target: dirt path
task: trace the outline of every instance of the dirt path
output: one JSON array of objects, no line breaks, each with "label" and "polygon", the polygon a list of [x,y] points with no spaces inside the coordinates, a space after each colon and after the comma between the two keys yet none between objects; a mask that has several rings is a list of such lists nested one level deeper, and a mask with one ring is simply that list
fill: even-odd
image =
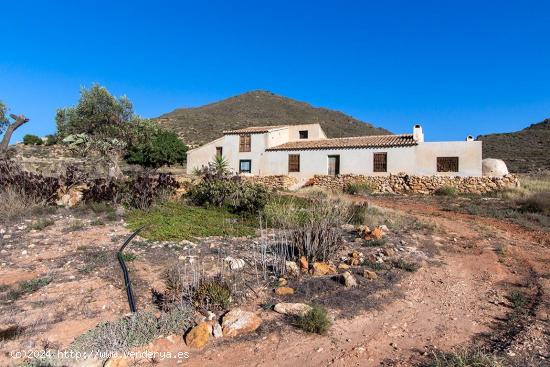
[{"label": "dirt path", "polygon": [[[374,204],[433,221],[446,234],[432,237],[441,254],[397,285],[404,297],[383,306],[380,310],[365,313],[350,320],[338,319],[327,336],[308,335],[290,327],[281,327],[282,331],[269,333],[262,338],[211,344],[202,352],[191,351],[188,366],[228,366],[326,366],[377,366],[385,361],[394,365],[409,365],[430,347],[447,350],[454,346],[470,342],[474,336],[490,331],[497,319],[502,319],[509,310],[505,297],[510,284],[536,288],[548,295],[549,252],[547,247],[540,247],[546,238],[523,228],[501,221],[445,212],[434,206],[399,200],[382,198],[375,201]],[[548,346],[544,340],[525,345],[514,339],[507,347],[510,355],[546,353],[538,349]],[[536,311],[543,324],[532,326],[536,331],[524,330],[517,338],[544,338],[544,317],[548,317],[547,304],[539,304]],[[506,257],[501,251],[506,248]]]}]

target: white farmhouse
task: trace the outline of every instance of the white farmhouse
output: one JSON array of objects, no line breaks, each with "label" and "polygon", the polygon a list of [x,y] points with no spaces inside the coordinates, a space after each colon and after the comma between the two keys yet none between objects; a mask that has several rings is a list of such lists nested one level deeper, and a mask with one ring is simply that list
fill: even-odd
[{"label": "white farmhouse", "polygon": [[294,177],[299,181],[304,181],[316,175],[354,174],[359,175],[385,175],[402,173],[413,175],[482,176],[482,142],[473,140],[470,136],[464,141],[446,142],[425,142],[422,127],[415,124],[412,134],[348,137],[344,138],[327,138],[319,124],[252,127],[236,130],[224,131],[224,136],[188,152],[187,170],[189,174],[196,168],[207,165],[217,155],[223,155],[232,170],[241,174],[268,176],[273,175],[286,175]]}]

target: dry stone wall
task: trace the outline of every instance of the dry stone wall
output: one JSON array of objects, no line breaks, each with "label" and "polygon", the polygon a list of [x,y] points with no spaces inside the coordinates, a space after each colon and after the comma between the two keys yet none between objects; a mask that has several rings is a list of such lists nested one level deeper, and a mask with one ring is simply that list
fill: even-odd
[{"label": "dry stone wall", "polygon": [[287,189],[296,184],[297,180],[293,177],[288,176],[284,175],[274,175],[272,176],[242,176],[243,180],[260,184],[272,189]]},{"label": "dry stone wall", "polygon": [[332,190],[341,190],[347,185],[351,183],[364,182],[371,186],[374,192],[391,193],[415,193],[430,194],[443,187],[453,187],[460,193],[484,194],[490,192],[503,190],[507,188],[519,186],[519,181],[516,175],[507,175],[500,177],[469,177],[447,176],[422,176],[400,175],[378,176],[346,175],[331,176],[325,175],[317,175],[308,181],[308,186],[317,186]]}]

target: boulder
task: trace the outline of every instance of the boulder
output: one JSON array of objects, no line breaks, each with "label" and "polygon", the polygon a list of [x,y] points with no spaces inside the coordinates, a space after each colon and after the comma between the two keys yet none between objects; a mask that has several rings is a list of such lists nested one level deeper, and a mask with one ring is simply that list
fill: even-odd
[{"label": "boulder", "polygon": [[280,296],[293,295],[294,293],[294,288],[282,286],[275,289],[275,294]]},{"label": "boulder", "polygon": [[499,159],[487,158],[482,160],[482,175],[484,176],[497,177],[501,177],[509,174],[506,164],[503,160]]},{"label": "boulder", "polygon": [[185,336],[185,341],[186,345],[192,348],[200,349],[207,343],[212,332],[212,328],[211,323],[203,322],[192,328]]},{"label": "boulder", "polygon": [[212,335],[215,337],[213,338],[218,338],[223,337],[223,331],[221,325],[217,322],[213,324],[212,330]]},{"label": "boulder", "polygon": [[311,310],[311,306],[303,303],[279,303],[274,306],[274,311],[281,314],[293,316],[304,316],[307,312]]},{"label": "boulder", "polygon": [[383,232],[381,228],[380,227],[376,227],[368,234],[369,239],[373,239],[378,240],[382,238],[383,236]]},{"label": "boulder", "polygon": [[229,256],[224,259],[224,260],[227,264],[228,263],[230,269],[233,270],[237,270],[242,269],[245,265],[245,263],[243,259],[234,258]]},{"label": "boulder", "polygon": [[344,280],[344,284],[346,288],[350,288],[358,286],[357,281],[353,275],[348,271],[347,271],[342,274]]},{"label": "boulder", "polygon": [[313,265],[313,275],[332,275],[337,274],[337,272],[335,268],[331,265],[327,263],[321,262],[315,262]]},{"label": "boulder", "polygon": [[301,272],[303,273],[307,273],[309,266],[309,264],[307,259],[305,256],[301,256],[299,260],[300,268]]},{"label": "boulder", "polygon": [[255,313],[249,311],[245,311],[237,308],[230,311],[223,316],[222,324],[222,328],[224,336],[231,337],[254,331],[259,327],[262,321]]},{"label": "boulder", "polygon": [[340,263],[338,266],[338,270],[346,270],[350,269],[350,266],[349,265],[344,263]]}]

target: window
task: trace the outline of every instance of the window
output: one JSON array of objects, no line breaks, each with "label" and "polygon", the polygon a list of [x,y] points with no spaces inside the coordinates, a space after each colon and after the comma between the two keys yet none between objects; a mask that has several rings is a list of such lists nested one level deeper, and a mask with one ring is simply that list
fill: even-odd
[{"label": "window", "polygon": [[222,157],[223,155],[223,147],[216,147],[216,156],[218,157]]},{"label": "window", "polygon": [[250,152],[251,150],[251,135],[249,134],[245,135],[240,135],[239,152]]},{"label": "window", "polygon": [[289,154],[288,159],[288,172],[300,172],[300,155],[296,154]]},{"label": "window", "polygon": [[387,153],[374,153],[373,158],[373,172],[387,172]]},{"label": "window", "polygon": [[437,157],[437,172],[458,172],[459,170],[459,158],[457,157]]},{"label": "window", "polygon": [[251,160],[240,160],[239,163],[239,172],[242,173],[251,173]]},{"label": "window", "polygon": [[299,131],[299,138],[302,139],[308,139],[308,130],[303,130]]}]

